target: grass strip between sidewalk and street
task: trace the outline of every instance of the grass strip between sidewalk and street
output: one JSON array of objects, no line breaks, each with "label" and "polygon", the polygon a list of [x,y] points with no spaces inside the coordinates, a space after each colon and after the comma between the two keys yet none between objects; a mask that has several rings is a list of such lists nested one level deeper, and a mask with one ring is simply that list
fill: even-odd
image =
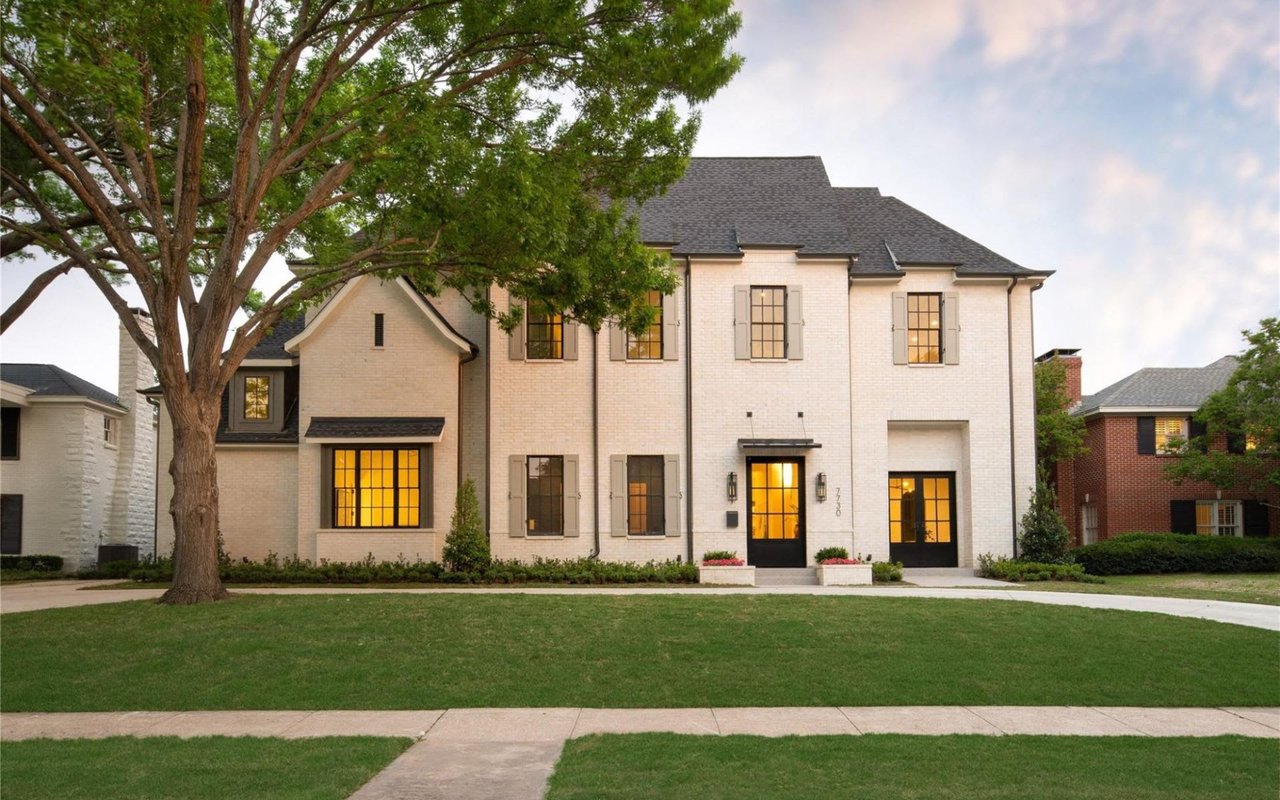
[{"label": "grass strip between sidewalk and street", "polygon": [[0,778],[5,796],[30,800],[71,800],[78,797],[99,800],[158,800],[177,797],[192,800],[259,797],[280,800],[340,800],[359,788],[413,743],[405,738],[341,737],[291,740],[247,737],[155,738],[116,737],[96,740],[31,740],[0,743]]},{"label": "grass strip between sidewalk and street", "polygon": [[1280,794],[1277,741],[1237,737],[1156,739],[1134,737],[930,736],[877,735],[768,738],[744,736],[715,737],[666,734],[591,735],[569,741],[551,779],[547,800],[737,800],[741,798],[804,800],[820,797],[872,797],[882,800],[945,798],[952,800],[1114,800],[1152,800],[1175,797],[1181,800],[1272,800]]},{"label": "grass strip between sidewalk and street", "polygon": [[881,597],[701,596],[385,595],[245,596],[219,603],[177,608],[141,601],[5,615],[1,653],[0,709],[7,711],[213,710],[220,709],[434,709],[468,707],[649,707],[911,705],[1280,706],[1280,633],[1165,615],[995,601]]}]

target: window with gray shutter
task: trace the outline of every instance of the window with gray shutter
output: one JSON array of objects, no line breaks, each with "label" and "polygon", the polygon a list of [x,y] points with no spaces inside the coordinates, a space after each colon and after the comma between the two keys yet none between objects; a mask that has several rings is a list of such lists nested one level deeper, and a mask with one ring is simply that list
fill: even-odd
[{"label": "window with gray shutter", "polygon": [[527,529],[526,496],[526,485],[527,477],[525,455],[511,455],[509,459],[509,535],[513,537],[525,537]]},{"label": "window with gray shutter", "polygon": [[680,535],[680,496],[679,455],[669,454],[664,456],[665,526],[665,532],[667,537],[676,537]]},{"label": "window with gray shutter", "polygon": [[610,455],[610,532],[612,537],[625,537],[627,533],[628,513],[627,459],[626,455]]},{"label": "window with gray shutter", "polygon": [[943,354],[944,364],[955,365],[959,363],[959,348],[958,343],[959,335],[959,320],[958,293],[945,293],[942,311],[942,319],[944,331],[943,348]]},{"label": "window with gray shutter", "polygon": [[569,361],[578,360],[578,352],[579,332],[580,324],[576,322],[566,321],[563,324],[563,359]]},{"label": "window with gray shutter", "polygon": [[749,360],[751,356],[751,321],[750,286],[738,285],[734,287],[734,334],[735,360]]},{"label": "window with gray shutter", "polygon": [[787,285],[786,290],[786,343],[785,348],[788,360],[800,360],[804,357],[803,334],[804,325],[803,312],[802,287],[798,285]]},{"label": "window with gray shutter", "polygon": [[907,293],[895,292],[892,296],[892,352],[894,364],[908,364],[907,338],[908,332]]},{"label": "window with gray shutter", "polygon": [[625,361],[627,356],[626,348],[627,338],[627,332],[618,322],[611,322],[609,325],[609,356],[611,361]]},{"label": "window with gray shutter", "polygon": [[564,455],[563,460],[563,520],[563,534],[567,537],[575,537],[580,535],[580,522],[579,457],[575,455]]},{"label": "window with gray shutter", "polygon": [[679,317],[677,296],[673,293],[662,298],[662,360],[678,360],[679,356],[678,335]]}]

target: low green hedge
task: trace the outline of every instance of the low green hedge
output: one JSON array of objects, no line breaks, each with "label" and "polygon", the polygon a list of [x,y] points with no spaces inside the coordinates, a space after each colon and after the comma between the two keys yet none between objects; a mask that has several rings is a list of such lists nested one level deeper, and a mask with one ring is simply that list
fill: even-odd
[{"label": "low green hedge", "polygon": [[[262,562],[224,562],[219,570],[223,583],[346,584],[418,583],[460,584],[512,584],[535,583],[585,584],[697,583],[697,567],[691,564],[668,561],[642,564],[609,562],[586,558],[571,560],[538,560],[532,563],[494,560],[485,568],[464,572],[450,572],[437,562],[378,562],[371,557],[359,562],[324,562],[317,564],[292,557],[269,556]],[[136,565],[124,575],[109,575],[105,577],[124,577],[141,582],[167,582],[172,579],[173,569],[171,559],[154,559]]]},{"label": "low green hedge", "polygon": [[898,562],[883,562],[873,562],[872,569],[873,581],[878,583],[893,582],[900,582],[903,578],[903,565]]},{"label": "low green hedge", "polygon": [[1014,582],[1060,581],[1071,582],[1086,582],[1093,583],[1102,582],[1100,578],[1086,574],[1085,568],[1078,564],[1044,563],[1018,560],[984,554],[979,556],[978,561],[979,567],[978,572],[981,577]]},{"label": "low green hedge", "polygon": [[1148,574],[1195,572],[1218,573],[1280,572],[1280,539],[1243,538],[1162,533],[1130,533],[1078,548],[1072,552],[1073,560],[1089,573],[1096,575]]},{"label": "low green hedge", "polygon": [[36,572],[61,572],[64,562],[62,557],[51,555],[5,555],[0,557],[0,569],[9,570],[18,570]]}]

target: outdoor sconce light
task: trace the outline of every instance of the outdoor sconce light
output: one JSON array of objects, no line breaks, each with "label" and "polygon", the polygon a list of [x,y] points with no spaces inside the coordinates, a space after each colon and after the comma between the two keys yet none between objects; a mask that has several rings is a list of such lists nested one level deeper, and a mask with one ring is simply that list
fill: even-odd
[{"label": "outdoor sconce light", "polygon": [[816,477],[816,497],[819,502],[825,502],[827,498],[827,481],[825,473],[819,472]]},{"label": "outdoor sconce light", "polygon": [[727,497],[730,502],[736,502],[738,492],[737,481],[737,477],[736,472],[731,471],[728,475],[727,480]]}]

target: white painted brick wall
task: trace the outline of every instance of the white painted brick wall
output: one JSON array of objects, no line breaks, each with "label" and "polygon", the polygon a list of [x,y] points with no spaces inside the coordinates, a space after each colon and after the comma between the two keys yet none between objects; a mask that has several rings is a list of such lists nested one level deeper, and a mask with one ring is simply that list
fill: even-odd
[{"label": "white painted brick wall", "polygon": [[85,462],[82,452],[84,446],[83,407],[64,403],[26,406],[20,410],[20,442],[19,459],[0,461],[0,484],[6,494],[23,495],[23,528],[22,553],[58,555],[65,559],[64,568],[72,570],[85,566],[81,544],[83,505],[81,471]]}]

